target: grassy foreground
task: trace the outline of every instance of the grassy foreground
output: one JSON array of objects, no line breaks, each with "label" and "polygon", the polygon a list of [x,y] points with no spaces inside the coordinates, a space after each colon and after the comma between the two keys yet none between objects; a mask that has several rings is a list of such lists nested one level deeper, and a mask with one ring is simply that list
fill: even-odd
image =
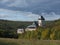
[{"label": "grassy foreground", "polygon": [[21,39],[10,39],[4,38],[0,38],[0,45],[60,45],[60,41],[58,40],[33,40]]}]

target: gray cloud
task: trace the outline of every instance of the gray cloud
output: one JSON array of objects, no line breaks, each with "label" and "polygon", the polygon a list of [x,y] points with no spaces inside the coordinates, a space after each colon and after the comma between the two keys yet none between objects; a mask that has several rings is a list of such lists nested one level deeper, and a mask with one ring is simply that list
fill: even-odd
[{"label": "gray cloud", "polygon": [[60,5],[59,7],[60,3],[60,0],[0,0],[0,8],[11,10],[20,11],[24,11],[31,12],[37,14],[41,14],[43,12],[51,13],[50,12],[60,13]]}]

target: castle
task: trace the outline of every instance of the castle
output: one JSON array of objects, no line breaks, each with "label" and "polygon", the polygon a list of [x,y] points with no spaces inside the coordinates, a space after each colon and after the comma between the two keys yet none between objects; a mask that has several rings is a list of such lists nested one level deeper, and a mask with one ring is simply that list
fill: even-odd
[{"label": "castle", "polygon": [[[44,27],[45,25],[45,20],[43,16],[40,16],[38,19],[38,21],[34,21],[32,24],[32,25],[27,26],[27,29],[26,27],[25,31],[31,31],[36,30],[37,27]],[[17,32],[18,33],[24,33],[24,31],[23,27],[22,29],[18,29]]]}]

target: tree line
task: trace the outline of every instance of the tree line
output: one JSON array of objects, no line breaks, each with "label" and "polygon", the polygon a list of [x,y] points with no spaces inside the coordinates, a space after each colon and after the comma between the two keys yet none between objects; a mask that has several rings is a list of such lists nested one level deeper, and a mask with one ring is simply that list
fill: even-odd
[{"label": "tree line", "polygon": [[[29,25],[33,23],[31,22],[26,22],[22,23],[24,22],[20,22],[8,21],[0,21],[0,37],[7,38],[11,38],[24,39],[33,39],[46,40],[60,40],[60,20],[56,20],[54,21],[46,22],[46,26],[44,27],[38,27],[36,31],[30,31],[32,32],[28,31],[22,34],[18,34],[17,35],[16,30],[21,27],[27,28],[25,27]],[[22,24],[22,25],[21,26],[21,24]]]}]

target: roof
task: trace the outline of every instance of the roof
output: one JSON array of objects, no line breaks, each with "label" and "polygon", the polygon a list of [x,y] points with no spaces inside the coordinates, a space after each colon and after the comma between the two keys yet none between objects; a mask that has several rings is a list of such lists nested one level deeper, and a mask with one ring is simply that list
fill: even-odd
[{"label": "roof", "polygon": [[31,27],[37,27],[34,25],[29,25],[28,28]]},{"label": "roof", "polygon": [[34,22],[33,23],[33,24],[28,26],[27,28],[36,28],[36,26]]},{"label": "roof", "polygon": [[39,20],[45,20],[43,16],[39,17],[38,21]]}]

